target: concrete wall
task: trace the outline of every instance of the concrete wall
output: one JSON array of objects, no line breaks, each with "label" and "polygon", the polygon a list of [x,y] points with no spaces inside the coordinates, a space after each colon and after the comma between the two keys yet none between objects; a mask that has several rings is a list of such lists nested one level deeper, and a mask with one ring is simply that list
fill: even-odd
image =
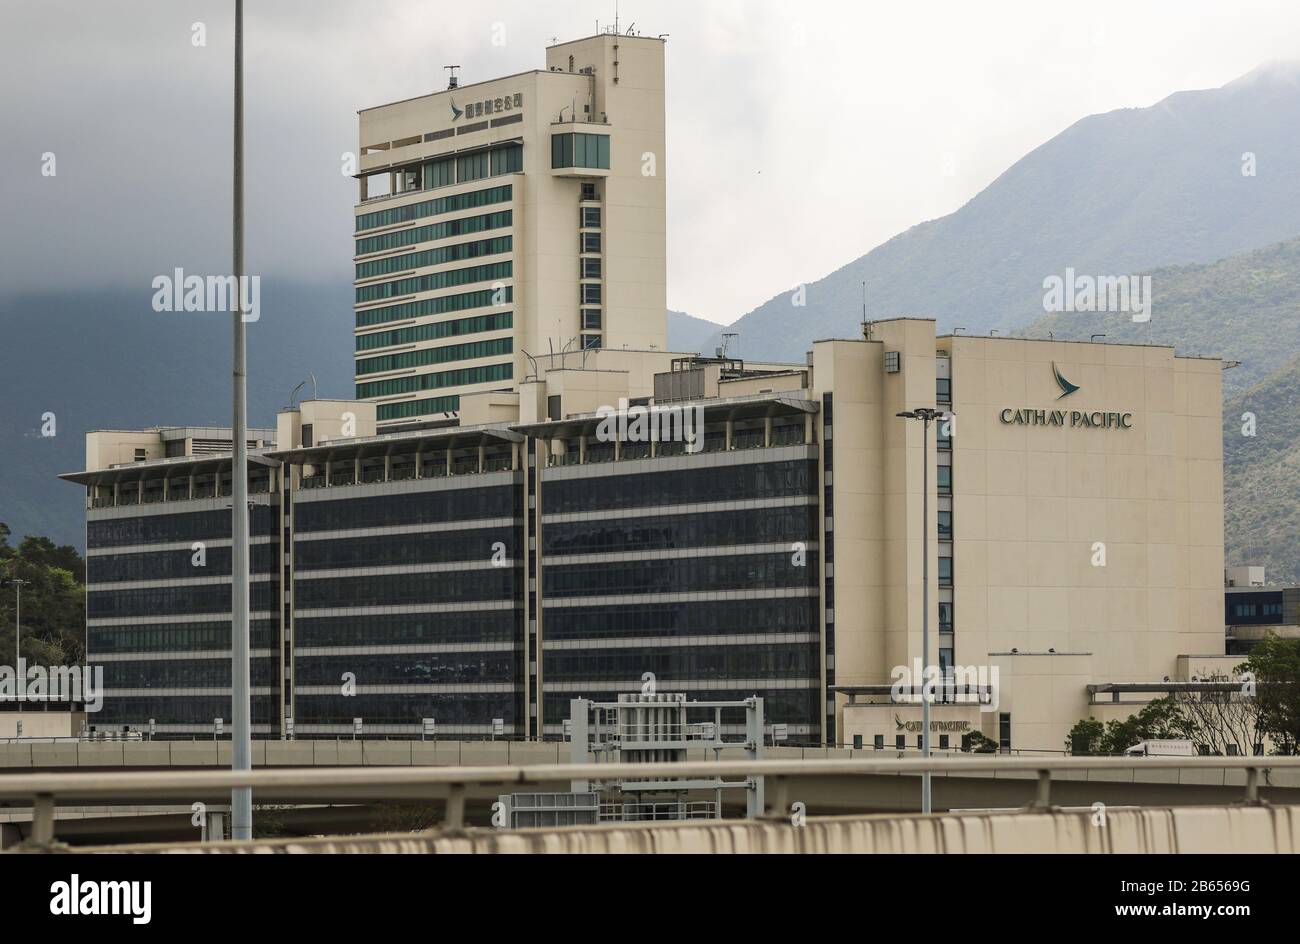
[{"label": "concrete wall", "polygon": [[734,821],[535,829],[515,831],[476,829],[448,836],[436,832],[299,840],[115,847],[95,851],[239,853],[252,850],[291,853],[704,853],[1118,853],[1123,854],[1210,853],[1292,854],[1300,851],[1300,808],[1292,806],[1108,810],[1104,828],[1093,825],[1093,812],[1028,812],[899,817],[891,815],[809,818],[801,828],[784,821]]}]

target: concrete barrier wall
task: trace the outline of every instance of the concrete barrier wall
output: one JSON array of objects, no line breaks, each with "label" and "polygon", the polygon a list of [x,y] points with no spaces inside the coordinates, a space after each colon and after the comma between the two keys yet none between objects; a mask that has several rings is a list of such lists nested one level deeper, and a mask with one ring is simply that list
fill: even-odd
[{"label": "concrete barrier wall", "polygon": [[586,827],[510,831],[475,829],[452,835],[436,833],[182,845],[122,846],[90,851],[196,853],[409,853],[432,854],[591,853],[1124,853],[1294,853],[1300,851],[1300,806],[1232,806],[1126,809],[1107,811],[1105,825],[1094,825],[1094,812],[995,813],[930,816],[863,816],[810,818],[799,828],[784,822],[738,821]]}]

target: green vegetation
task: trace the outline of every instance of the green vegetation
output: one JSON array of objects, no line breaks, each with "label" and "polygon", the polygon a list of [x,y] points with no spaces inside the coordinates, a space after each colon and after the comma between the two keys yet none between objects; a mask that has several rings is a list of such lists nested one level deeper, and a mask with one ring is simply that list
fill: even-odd
[{"label": "green vegetation", "polygon": [[1257,564],[1265,566],[1269,582],[1300,582],[1300,504],[1296,500],[1297,483],[1300,479],[1300,356],[1286,364],[1250,389],[1226,400],[1224,408],[1224,445],[1225,559],[1230,564]]},{"label": "green vegetation", "polygon": [[1231,683],[1236,686],[1233,691],[1179,692],[1153,701],[1133,716],[1104,723],[1091,717],[1079,721],[1066,736],[1065,749],[1075,755],[1117,755],[1144,740],[1174,739],[1192,741],[1201,753],[1220,755],[1250,755],[1268,742],[1272,753],[1290,755],[1300,753],[1300,639],[1268,638],[1259,644],[1232,677],[1205,678],[1201,681]]},{"label": "green vegetation", "polygon": [[80,664],[85,659],[85,563],[74,547],[57,546],[46,537],[28,536],[15,549],[9,545],[10,529],[0,522],[0,663],[7,664],[14,658],[15,626],[18,580],[24,581],[21,587],[21,654],[29,663],[49,666]]},{"label": "green vegetation", "polygon": [[1065,743],[1066,750],[1075,755],[1118,755],[1143,740],[1160,739],[1183,739],[1189,735],[1172,695],[1152,702],[1136,714],[1122,720],[1112,720],[1105,723],[1093,718],[1082,720],[1071,729]]},{"label": "green vegetation", "polygon": [[1263,641],[1252,651],[1248,664],[1257,688],[1256,700],[1258,704],[1262,730],[1272,741],[1276,753],[1293,755],[1300,753],[1300,640],[1269,637]]},{"label": "green vegetation", "polygon": [[1044,316],[1014,333],[1022,337],[1086,340],[1095,334],[1105,334],[1107,342],[1172,345],[1178,354],[1212,356],[1240,362],[1240,366],[1224,373],[1225,395],[1235,395],[1268,377],[1300,352],[1300,251],[1300,237],[1208,264],[1158,268],[1145,273],[1151,277],[1153,300],[1150,321],[1135,323],[1127,313],[1066,312]]}]

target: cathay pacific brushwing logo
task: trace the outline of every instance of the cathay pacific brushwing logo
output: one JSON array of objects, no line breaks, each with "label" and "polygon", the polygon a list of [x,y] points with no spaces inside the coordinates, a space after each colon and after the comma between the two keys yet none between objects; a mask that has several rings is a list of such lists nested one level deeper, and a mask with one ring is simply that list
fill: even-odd
[{"label": "cathay pacific brushwing logo", "polygon": [[453,98],[449,98],[450,105],[453,116],[453,121],[454,121],[462,116],[463,112],[456,104]]},{"label": "cathay pacific brushwing logo", "polygon": [[1059,370],[1053,361],[1052,368],[1056,381],[1063,392],[1057,399],[1061,399],[1077,391],[1080,387],[1072,383],[1062,376]]}]

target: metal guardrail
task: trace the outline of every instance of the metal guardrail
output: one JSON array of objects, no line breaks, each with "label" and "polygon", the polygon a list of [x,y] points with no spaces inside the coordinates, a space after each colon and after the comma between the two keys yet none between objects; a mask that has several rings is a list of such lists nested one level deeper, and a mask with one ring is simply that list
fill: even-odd
[{"label": "metal guardrail", "polygon": [[1046,757],[968,756],[933,758],[790,760],[749,760],[465,767],[292,768],[243,771],[157,771],[112,773],[20,774],[0,777],[0,805],[30,805],[33,811],[32,841],[38,845],[53,842],[56,800],[65,804],[129,798],[156,802],[170,799],[187,803],[239,787],[251,787],[256,800],[283,802],[333,789],[353,800],[446,796],[444,829],[462,828],[467,786],[529,787],[575,780],[764,777],[767,815],[784,816],[788,806],[790,781],[803,778],[884,775],[1018,772],[1037,776],[1038,788],[1031,809],[1049,808],[1053,773],[1142,770],[1245,770],[1244,801],[1258,804],[1261,772],[1275,769],[1300,770],[1300,756],[1244,757]]}]

